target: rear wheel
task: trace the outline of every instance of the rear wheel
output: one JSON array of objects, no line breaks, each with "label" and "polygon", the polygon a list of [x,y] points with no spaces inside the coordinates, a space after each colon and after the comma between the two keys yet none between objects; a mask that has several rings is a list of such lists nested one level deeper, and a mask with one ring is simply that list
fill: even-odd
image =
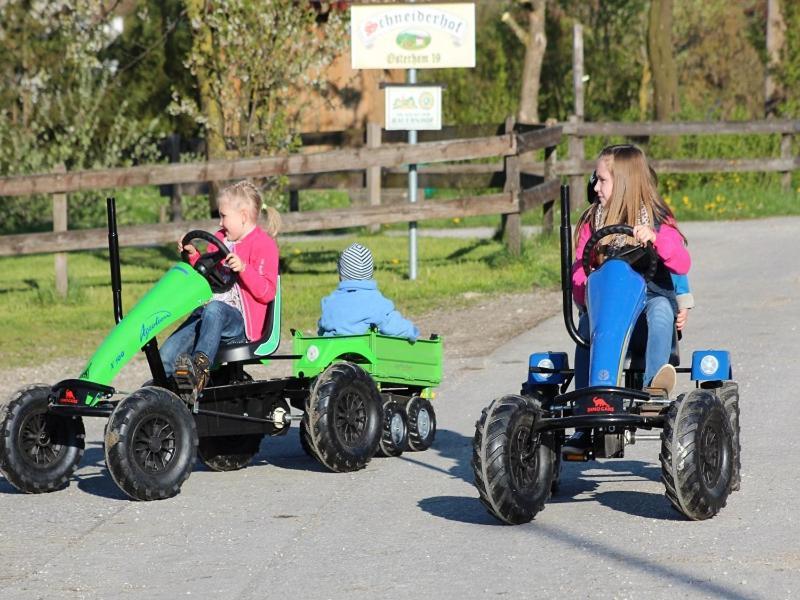
[{"label": "rear wheel", "polygon": [[258,454],[264,434],[248,434],[244,435],[212,436],[199,438],[197,451],[198,460],[213,471],[231,471],[241,469],[248,465],[256,454]]},{"label": "rear wheel", "polygon": [[738,491],[741,487],[740,429],[740,420],[739,399],[738,384],[734,382],[726,382],[718,391],[718,396],[722,402],[730,425],[732,440],[733,462],[733,473],[731,483],[731,491]]},{"label": "rear wheel", "polygon": [[172,497],[179,493],[182,484],[190,475],[195,457],[198,441],[194,419],[185,404],[173,392],[157,387],[146,387],[138,390],[121,401],[115,408],[110,417],[105,437],[105,456],[108,469],[119,488],[131,498],[139,500],[154,500]]},{"label": "rear wheel", "polygon": [[68,485],[69,479],[77,468],[84,453],[85,433],[81,417],[68,417],[47,412],[50,386],[39,384],[20,389],[0,405],[0,470],[10,484],[20,491],[28,493],[38,493],[54,491]]},{"label": "rear wheel", "polygon": [[538,402],[518,396],[509,395],[497,399],[483,411],[477,424],[473,444],[472,466],[481,501],[492,515],[509,524],[519,524],[531,521],[538,512],[542,510],[551,493],[556,457],[553,434],[547,433],[534,433],[533,429],[542,413]]},{"label": "rear wheel", "polygon": [[423,451],[427,449],[433,444],[436,433],[436,419],[435,412],[431,403],[428,399],[417,396],[413,396],[408,402],[406,406],[406,410],[408,418],[408,445],[411,450],[419,451]]},{"label": "rear wheel", "polygon": [[343,362],[332,364],[318,376],[309,398],[305,420],[311,446],[316,452],[316,458],[331,471],[342,472],[359,470],[365,466],[376,452],[381,438],[382,424],[381,400],[374,382],[364,370],[352,363]]},{"label": "rear wheel", "polygon": [[708,390],[697,389],[681,396],[671,404],[661,437],[662,441],[660,460],[662,467],[662,479],[665,485],[667,497],[676,509],[692,520],[702,520],[714,517],[725,505],[730,492],[733,473],[733,451],[729,419],[721,400]]},{"label": "rear wheel", "polygon": [[408,431],[406,411],[396,400],[389,398],[384,400],[383,407],[383,425],[382,434],[379,446],[379,453],[384,456],[389,457],[393,457],[400,456],[406,448],[409,436]]}]

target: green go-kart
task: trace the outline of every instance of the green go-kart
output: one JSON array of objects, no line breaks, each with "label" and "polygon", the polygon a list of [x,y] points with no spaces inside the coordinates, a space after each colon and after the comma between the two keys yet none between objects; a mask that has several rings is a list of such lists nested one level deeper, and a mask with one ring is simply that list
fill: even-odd
[{"label": "green go-kart", "polygon": [[[210,381],[199,396],[167,376],[158,351],[156,335],[207,302],[227,285],[214,267],[228,252],[217,238],[205,231],[188,232],[182,242],[200,239],[216,246],[218,251],[204,253],[192,267],[186,259],[174,265],[123,319],[121,301],[121,283],[114,200],[108,200],[110,266],[116,324],[76,379],[66,379],[52,386],[39,384],[22,388],[0,404],[0,471],[14,488],[27,493],[50,492],[67,486],[84,453],[84,417],[107,417],[104,439],[106,465],[115,483],[129,497],[140,500],[164,499],[176,495],[192,470],[196,455],[210,470],[227,471],[244,468],[258,452],[264,435],[286,435],[293,421],[300,421],[300,442],[306,452],[334,472],[361,470],[376,453],[394,457],[406,450],[425,450],[433,443],[437,428],[431,399],[442,375],[442,341],[438,336],[414,342],[370,332],[361,336],[305,337],[295,331],[293,354],[279,354],[281,302],[280,279],[275,299],[268,308],[262,338],[253,342],[220,346]],[[118,372],[140,349],[144,351],[153,379],[123,398],[111,385]],[[273,360],[293,360],[293,377],[255,381],[243,367]]]}]

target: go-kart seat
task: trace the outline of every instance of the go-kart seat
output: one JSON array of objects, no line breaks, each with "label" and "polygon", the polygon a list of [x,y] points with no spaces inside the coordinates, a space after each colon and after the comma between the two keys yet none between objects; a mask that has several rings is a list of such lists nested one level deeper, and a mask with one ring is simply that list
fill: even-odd
[{"label": "go-kart seat", "polygon": [[261,338],[251,342],[235,344],[221,344],[216,357],[217,364],[259,360],[272,354],[277,350],[280,342],[281,312],[281,288],[279,275],[277,280],[275,299],[268,304]]}]

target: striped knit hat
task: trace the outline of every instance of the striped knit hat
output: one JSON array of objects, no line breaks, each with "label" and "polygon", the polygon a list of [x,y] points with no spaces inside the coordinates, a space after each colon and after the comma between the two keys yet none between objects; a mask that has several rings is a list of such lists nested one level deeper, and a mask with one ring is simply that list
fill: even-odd
[{"label": "striped knit hat", "polygon": [[353,243],[343,251],[339,258],[338,265],[338,269],[340,280],[364,280],[372,278],[374,267],[374,263],[372,255],[369,249],[358,243]]}]

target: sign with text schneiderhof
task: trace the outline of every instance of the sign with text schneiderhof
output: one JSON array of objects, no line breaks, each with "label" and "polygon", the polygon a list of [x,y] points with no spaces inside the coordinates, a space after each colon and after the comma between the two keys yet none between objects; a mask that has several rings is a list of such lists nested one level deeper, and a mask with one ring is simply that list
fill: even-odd
[{"label": "sign with text schneiderhof", "polygon": [[475,67],[475,8],[473,3],[454,3],[450,4],[407,4],[351,5],[351,52],[353,69],[416,69],[462,67]]},{"label": "sign with text schneiderhof", "polygon": [[441,86],[396,86],[386,85],[385,90],[385,98],[386,130],[441,130]]}]

